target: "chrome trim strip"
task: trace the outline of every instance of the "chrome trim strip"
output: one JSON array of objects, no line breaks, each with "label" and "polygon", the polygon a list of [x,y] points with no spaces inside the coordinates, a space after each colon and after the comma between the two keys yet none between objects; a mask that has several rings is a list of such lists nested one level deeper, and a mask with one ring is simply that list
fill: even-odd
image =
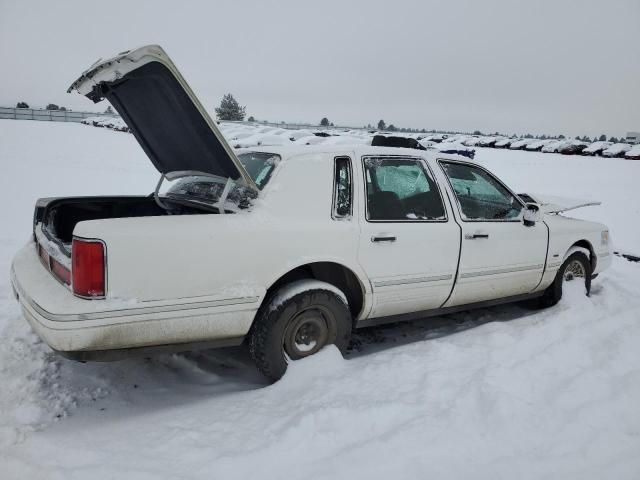
[{"label": "chrome trim strip", "polygon": [[77,314],[55,314],[50,312],[43,308],[31,298],[26,296],[13,273],[12,284],[19,296],[19,301],[27,305],[40,315],[49,321],[60,322],[113,319],[149,314],[194,310],[217,307],[241,305],[252,304],[257,303],[260,297],[241,297],[212,301],[185,303],[175,304],[164,306],[146,307]]},{"label": "chrome trim strip", "polygon": [[376,287],[381,287],[401,285],[410,284],[425,283],[439,281],[450,280],[454,277],[450,274],[445,275],[426,277],[422,277],[407,279],[390,280],[378,281],[374,281],[373,284]]},{"label": "chrome trim strip", "polygon": [[460,274],[460,278],[469,278],[481,276],[494,275],[498,274],[520,272],[525,271],[542,269],[543,267],[542,263],[537,265],[510,268],[496,269],[487,271],[479,272],[472,272],[464,273]]}]

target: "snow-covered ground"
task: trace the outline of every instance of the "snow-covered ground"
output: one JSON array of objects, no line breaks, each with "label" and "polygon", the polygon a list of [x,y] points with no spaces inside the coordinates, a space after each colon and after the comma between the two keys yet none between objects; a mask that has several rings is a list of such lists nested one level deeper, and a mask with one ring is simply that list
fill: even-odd
[{"label": "snow-covered ground", "polygon": [[[570,289],[558,306],[544,311],[531,311],[520,305],[493,308],[423,321],[369,329],[358,333],[346,361],[333,348],[293,365],[283,380],[267,387],[241,349],[133,360],[104,364],[81,364],[58,358],[39,342],[22,319],[7,279],[12,254],[29,238],[33,205],[36,197],[57,195],[139,193],[152,191],[157,175],[131,135],[74,124],[0,120],[0,272],[0,359],[0,479],[203,478],[315,479],[320,478],[521,478],[640,479],[640,265],[615,256],[612,268],[594,282],[591,298]],[[575,215],[608,223],[616,249],[640,255],[640,200],[636,192],[640,163],[621,160],[478,148],[476,157],[518,191],[603,200],[602,206],[576,211]]]}]

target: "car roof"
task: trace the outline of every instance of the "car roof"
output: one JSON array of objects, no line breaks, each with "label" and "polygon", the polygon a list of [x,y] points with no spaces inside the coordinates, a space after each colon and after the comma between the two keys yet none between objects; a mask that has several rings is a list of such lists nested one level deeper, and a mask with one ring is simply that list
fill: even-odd
[{"label": "car roof", "polygon": [[477,163],[466,157],[460,155],[443,153],[436,150],[422,150],[406,148],[372,146],[359,144],[347,145],[319,145],[296,145],[274,146],[264,146],[244,148],[237,151],[238,154],[250,152],[263,152],[276,154],[280,155],[283,159],[312,154],[344,154],[350,152],[354,152],[356,156],[365,156],[369,155],[376,156],[418,156],[423,157],[429,160],[444,159],[461,161],[469,163]]}]

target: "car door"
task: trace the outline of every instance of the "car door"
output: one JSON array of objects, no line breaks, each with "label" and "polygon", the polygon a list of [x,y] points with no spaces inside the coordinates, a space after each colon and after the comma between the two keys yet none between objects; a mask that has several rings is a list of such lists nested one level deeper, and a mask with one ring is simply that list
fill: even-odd
[{"label": "car door", "polygon": [[544,222],[538,222],[528,227],[523,223],[524,203],[492,174],[480,166],[464,162],[439,160],[440,165],[446,176],[457,207],[456,215],[462,228],[462,243],[459,269],[453,293],[445,306],[461,305],[524,294],[533,291],[541,280],[546,259],[548,238],[548,229]]},{"label": "car door", "polygon": [[371,281],[373,296],[373,309],[369,317],[380,317],[436,308],[440,306],[451,293],[459,255],[460,231],[445,203],[439,187],[425,161],[419,157],[365,156],[360,163],[364,180],[361,191],[365,201],[361,203],[360,219],[359,262]]}]

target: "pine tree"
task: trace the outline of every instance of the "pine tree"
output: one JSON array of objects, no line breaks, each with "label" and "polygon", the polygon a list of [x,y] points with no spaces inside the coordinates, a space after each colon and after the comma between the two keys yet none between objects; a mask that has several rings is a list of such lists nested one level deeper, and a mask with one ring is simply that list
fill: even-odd
[{"label": "pine tree", "polygon": [[606,139],[606,135],[602,134],[599,138],[598,140],[601,141],[606,141],[607,137]]},{"label": "pine tree", "polygon": [[248,116],[250,117],[246,120],[249,122],[255,122],[255,118],[252,116]]},{"label": "pine tree", "polygon": [[320,122],[320,125],[323,126],[329,126],[329,122],[330,123],[327,117],[323,117]]},{"label": "pine tree", "polygon": [[386,126],[386,122],[385,124],[384,120],[380,120],[377,125],[378,130],[385,130]]},{"label": "pine tree", "polygon": [[219,107],[215,108],[216,115],[219,120],[236,121],[240,121],[244,120],[246,107],[241,107],[232,94],[225,94],[222,99]]},{"label": "pine tree", "polygon": [[16,108],[29,108],[29,105],[25,102],[18,102],[16,106]]},{"label": "pine tree", "polygon": [[109,105],[105,111],[104,113],[107,114],[113,114],[114,112],[111,106]]}]

